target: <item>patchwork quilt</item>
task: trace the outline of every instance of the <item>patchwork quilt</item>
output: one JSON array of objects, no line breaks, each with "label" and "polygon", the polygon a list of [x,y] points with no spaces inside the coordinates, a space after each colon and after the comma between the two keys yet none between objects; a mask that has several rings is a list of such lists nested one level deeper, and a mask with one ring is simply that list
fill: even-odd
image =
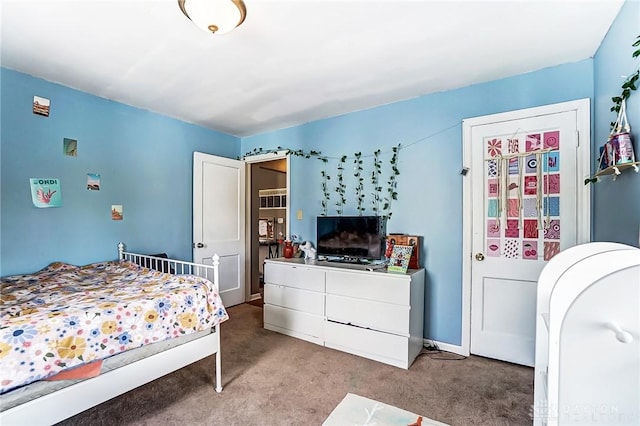
[{"label": "patchwork quilt", "polygon": [[133,348],[210,328],[229,318],[217,290],[210,280],[190,275],[173,275],[145,268],[128,261],[111,261],[91,264],[82,267],[56,262],[34,274],[3,277],[0,282],[0,393],[56,374],[91,361],[105,358]]}]

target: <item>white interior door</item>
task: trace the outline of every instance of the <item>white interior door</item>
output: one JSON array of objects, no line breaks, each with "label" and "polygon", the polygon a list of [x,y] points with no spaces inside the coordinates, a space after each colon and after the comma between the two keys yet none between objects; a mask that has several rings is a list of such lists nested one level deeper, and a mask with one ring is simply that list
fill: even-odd
[{"label": "white interior door", "polygon": [[[544,114],[532,111],[531,116],[504,120],[509,115],[501,114],[503,120],[487,117],[465,121],[469,142],[471,205],[471,246],[470,278],[471,282],[471,310],[470,353],[530,366],[534,366],[536,299],[538,277],[546,262],[563,249],[589,240],[588,214],[589,210],[588,196],[583,195],[583,180],[588,171],[589,146],[579,147],[578,111],[564,108]],[[586,154],[587,171],[583,171],[583,159]]]},{"label": "white interior door", "polygon": [[211,256],[216,252],[220,257],[220,291],[223,302],[227,307],[245,302],[245,166],[244,162],[197,152],[194,152],[193,177],[193,257],[195,262],[212,264]]}]

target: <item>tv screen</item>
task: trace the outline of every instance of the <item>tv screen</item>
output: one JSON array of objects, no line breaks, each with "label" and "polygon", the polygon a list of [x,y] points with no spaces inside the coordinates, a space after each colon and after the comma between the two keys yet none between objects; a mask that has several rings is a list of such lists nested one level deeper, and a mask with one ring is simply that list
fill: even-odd
[{"label": "tv screen", "polygon": [[330,256],[365,259],[381,259],[384,249],[384,241],[386,233],[385,219],[378,216],[317,216],[317,254],[321,256]]}]

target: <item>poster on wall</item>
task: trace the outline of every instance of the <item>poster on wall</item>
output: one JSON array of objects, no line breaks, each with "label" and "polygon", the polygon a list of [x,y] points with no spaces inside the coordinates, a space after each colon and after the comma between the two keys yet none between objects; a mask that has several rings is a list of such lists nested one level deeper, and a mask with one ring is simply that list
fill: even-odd
[{"label": "poster on wall", "polygon": [[111,216],[112,220],[116,220],[119,221],[123,220],[123,206],[121,205],[112,205],[111,210]]},{"label": "poster on wall", "polygon": [[71,156],[76,157],[77,155],[77,140],[67,138],[63,138],[63,151],[66,156]]},{"label": "poster on wall", "polygon": [[33,113],[39,115],[47,117],[49,116],[50,106],[50,100],[48,99],[37,96],[34,96],[33,101]]},{"label": "poster on wall", "polygon": [[100,174],[91,173],[87,173],[87,189],[90,190],[95,191],[99,191],[100,189],[100,178],[101,180]]},{"label": "poster on wall", "polygon": [[30,186],[33,204],[36,208],[62,207],[62,200],[60,183],[59,179],[53,178],[30,178]]}]

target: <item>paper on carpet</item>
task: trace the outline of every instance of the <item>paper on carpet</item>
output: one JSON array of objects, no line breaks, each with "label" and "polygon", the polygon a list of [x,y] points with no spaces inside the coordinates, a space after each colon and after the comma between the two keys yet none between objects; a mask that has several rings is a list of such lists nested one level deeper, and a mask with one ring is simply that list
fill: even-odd
[{"label": "paper on carpet", "polygon": [[379,426],[386,425],[392,426],[401,425],[406,426],[410,425],[421,426],[419,425],[448,426],[444,423],[438,422],[417,414],[412,413],[377,401],[356,395],[348,392],[345,397],[332,412],[322,425],[325,426],[368,425],[375,425]]}]

